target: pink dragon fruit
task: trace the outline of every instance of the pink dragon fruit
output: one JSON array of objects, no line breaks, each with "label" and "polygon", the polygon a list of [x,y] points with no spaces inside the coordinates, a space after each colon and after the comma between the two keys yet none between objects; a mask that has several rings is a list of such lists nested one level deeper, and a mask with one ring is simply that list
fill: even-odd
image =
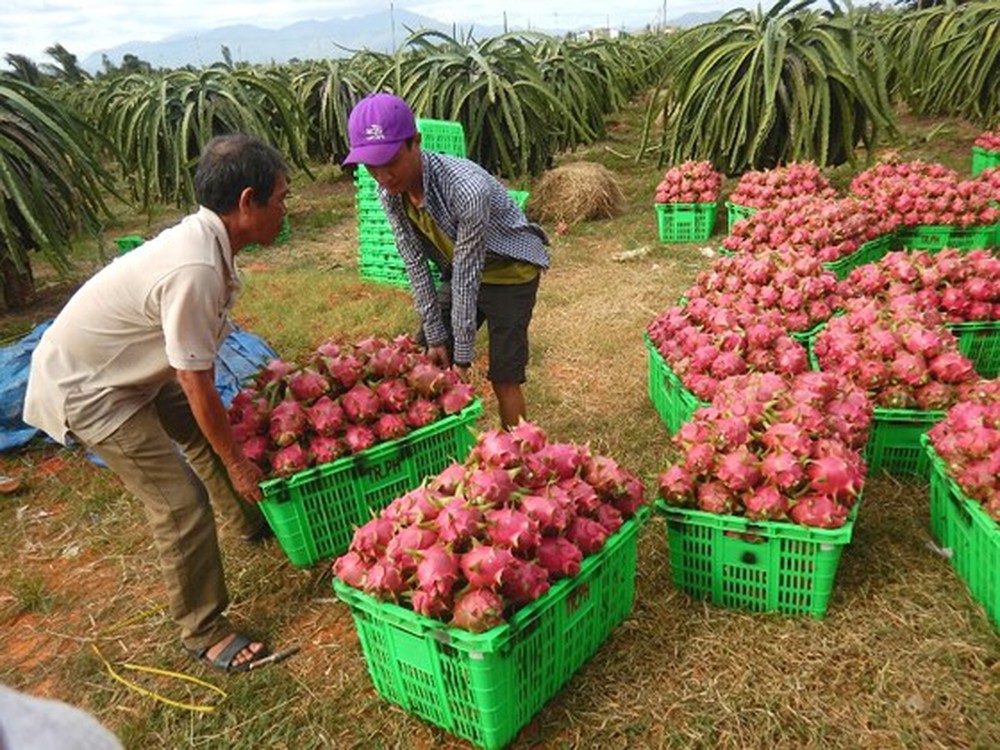
[{"label": "pink dragon fruit", "polygon": [[801,483],[805,476],[800,460],[790,453],[780,450],[767,454],[761,462],[761,474],[766,481],[781,490],[793,490]]},{"label": "pink dragon fruit", "polygon": [[602,456],[591,456],[584,462],[582,475],[585,481],[592,485],[599,493],[604,493],[611,496],[616,496],[623,493],[626,489],[627,475],[613,458]]},{"label": "pink dragon fruit", "polygon": [[843,457],[832,455],[828,455],[811,460],[806,469],[810,487],[818,494],[827,495],[840,502],[849,502],[860,494],[863,482],[863,478],[851,464]]},{"label": "pink dragon fruit", "polygon": [[569,443],[549,443],[536,452],[537,456],[550,467],[559,479],[569,479],[577,475],[589,455],[589,451],[585,448]]},{"label": "pink dragon fruit", "polygon": [[370,358],[368,364],[373,374],[379,378],[395,378],[405,374],[411,363],[411,357],[399,348],[388,344],[375,352]]},{"label": "pink dragon fruit", "polygon": [[607,504],[602,504],[598,510],[597,517],[598,522],[606,529],[609,535],[613,534],[619,530],[623,523],[623,518],[622,514],[615,506]]},{"label": "pink dragon fruit", "polygon": [[658,476],[659,496],[669,503],[676,505],[686,505],[690,504],[694,489],[693,479],[686,469],[678,465],[672,465]]},{"label": "pink dragon fruit", "polygon": [[473,385],[466,383],[459,383],[452,386],[443,394],[439,397],[438,402],[446,415],[456,414],[460,412],[473,401],[476,392]]},{"label": "pink dragon fruit", "polygon": [[735,499],[730,491],[722,482],[713,480],[698,485],[696,493],[699,508],[704,511],[719,514],[732,514],[736,508]]},{"label": "pink dragon fruit", "polygon": [[443,597],[450,595],[460,573],[458,558],[455,554],[440,546],[433,546],[423,551],[421,560],[416,571],[416,578],[420,589]]},{"label": "pink dragon fruit", "polygon": [[515,558],[510,550],[489,545],[477,545],[460,557],[460,569],[472,588],[486,588],[498,590],[501,585],[503,572],[514,563]]},{"label": "pink dragon fruit", "polygon": [[354,551],[349,551],[334,562],[332,569],[333,574],[343,582],[348,585],[358,589],[364,588],[366,582],[369,565],[359,553]]},{"label": "pink dragon fruit", "polygon": [[787,517],[789,506],[787,497],[782,494],[778,487],[771,485],[759,487],[744,496],[743,501],[747,517],[756,520],[782,520]]},{"label": "pink dragon fruit", "polygon": [[387,543],[384,558],[398,568],[405,578],[412,574],[416,569],[421,552],[430,548],[437,542],[438,536],[437,532],[429,528],[425,528],[418,524],[413,524],[399,530],[393,538]]},{"label": "pink dragon fruit", "polygon": [[400,414],[386,413],[380,416],[373,426],[373,430],[377,438],[384,441],[392,440],[402,437],[408,433],[410,429],[405,420]]},{"label": "pink dragon fruit", "polygon": [[453,495],[457,492],[458,488],[465,480],[467,472],[465,465],[457,462],[452,462],[435,477],[430,480],[429,486],[445,495]]},{"label": "pink dragon fruit", "polygon": [[305,410],[298,402],[291,400],[285,400],[275,406],[271,413],[269,427],[269,434],[273,442],[280,447],[288,446],[296,442],[303,434],[307,426],[307,416]]},{"label": "pink dragon fruit", "polygon": [[543,538],[536,553],[536,562],[547,570],[552,581],[564,577],[571,577],[579,573],[583,555],[580,549],[566,538],[559,536]]},{"label": "pink dragon fruit", "polygon": [[359,383],[340,398],[341,405],[348,419],[355,424],[363,424],[374,421],[377,417],[381,408],[381,404],[375,393],[366,385]]},{"label": "pink dragon fruit", "polygon": [[839,528],[845,524],[848,513],[848,509],[839,504],[830,495],[808,495],[799,498],[796,504],[791,508],[790,515],[793,521],[802,525],[824,528]]},{"label": "pink dragon fruit", "polygon": [[600,506],[601,500],[595,489],[581,478],[573,477],[573,478],[560,480],[556,485],[559,490],[563,491],[572,503],[576,513],[594,515]]},{"label": "pink dragon fruit", "polygon": [[575,516],[567,527],[566,538],[580,548],[584,555],[593,554],[602,548],[609,534],[606,528],[597,521],[583,516]]},{"label": "pink dragon fruit", "polygon": [[301,402],[311,403],[330,390],[330,383],[323,375],[310,368],[305,368],[289,376],[287,380],[288,389],[297,400]]},{"label": "pink dragon fruit", "polygon": [[377,517],[355,530],[349,549],[358,553],[368,560],[373,561],[386,552],[386,546],[395,534],[396,526],[392,521],[381,517]]},{"label": "pink dragon fruit", "polygon": [[279,476],[285,476],[293,474],[308,467],[308,455],[306,451],[300,444],[296,442],[282,448],[275,453],[271,460],[273,472]]},{"label": "pink dragon fruit", "polygon": [[293,363],[287,362],[280,359],[272,359],[255,375],[255,384],[258,389],[262,388],[268,384],[282,380],[291,373],[295,371],[296,367]]},{"label": "pink dragon fruit", "polygon": [[509,508],[488,510],[485,514],[487,533],[494,546],[510,548],[517,555],[526,556],[537,547],[541,539],[538,522],[523,512]]},{"label": "pink dragon fruit", "polygon": [[373,446],[376,441],[375,433],[368,427],[364,425],[349,424],[344,433],[343,441],[349,453],[359,453]]},{"label": "pink dragon fruit", "polygon": [[521,419],[515,427],[511,428],[510,433],[512,438],[522,453],[533,453],[541,450],[547,444],[547,437],[544,431],[539,427],[533,423]]},{"label": "pink dragon fruit", "polygon": [[388,560],[379,560],[372,565],[368,572],[367,578],[364,584],[364,591],[377,598],[388,601],[395,601],[405,588],[405,582],[399,569]]},{"label": "pink dragon fruit", "polygon": [[443,392],[447,382],[444,371],[435,365],[428,362],[421,362],[414,365],[405,376],[409,386],[421,396],[430,399],[437,397]]},{"label": "pink dragon fruit", "polygon": [[308,455],[311,463],[319,465],[333,462],[344,454],[344,448],[341,442],[337,438],[320,435],[316,435],[311,439],[308,450]]},{"label": "pink dragon fruit", "polygon": [[446,618],[451,611],[453,605],[450,595],[444,595],[437,592],[430,592],[418,589],[411,593],[411,605],[414,611],[426,617],[442,620]]},{"label": "pink dragon fruit", "polygon": [[474,633],[484,632],[504,622],[503,617],[504,601],[498,594],[491,590],[483,588],[472,588],[466,590],[458,596],[454,604],[451,626],[464,629]]},{"label": "pink dragon fruit", "polygon": [[244,457],[263,468],[267,465],[268,461],[267,457],[268,449],[268,437],[261,435],[254,435],[241,444],[240,448]]},{"label": "pink dragon fruit", "polygon": [[549,495],[527,495],[520,500],[520,509],[537,522],[539,529],[543,535],[550,535],[559,534],[567,528],[570,520],[570,513],[567,505],[569,501],[568,495],[565,502],[561,503]]},{"label": "pink dragon fruit", "polygon": [[398,413],[405,412],[411,401],[412,393],[403,380],[396,378],[382,381],[375,387],[375,393],[384,411],[392,413]]},{"label": "pink dragon fruit", "polygon": [[549,590],[548,571],[538,564],[524,560],[514,559],[504,570],[501,575],[502,581],[502,594],[515,605],[526,604],[539,598]]},{"label": "pink dragon fruit", "polygon": [[415,429],[432,423],[439,419],[441,415],[440,406],[436,403],[423,398],[417,398],[409,406],[406,413],[406,420],[409,425]]},{"label": "pink dragon fruit", "polygon": [[477,461],[488,467],[510,468],[520,463],[521,453],[510,432],[503,430],[489,430],[480,434],[470,454],[472,460]]},{"label": "pink dragon fruit", "polygon": [[443,543],[450,544],[457,550],[464,550],[468,548],[474,538],[478,536],[485,526],[485,520],[482,512],[478,507],[466,504],[462,498],[454,498],[444,506],[437,518],[440,539]]},{"label": "pink dragon fruit", "polygon": [[482,505],[493,507],[500,507],[508,503],[518,488],[509,472],[499,468],[476,469],[469,474],[465,487],[466,497],[472,502]]},{"label": "pink dragon fruit", "polygon": [[342,408],[339,403],[324,395],[319,398],[307,411],[307,420],[314,430],[321,435],[333,437],[343,430],[345,423],[345,416]]},{"label": "pink dragon fruit", "polygon": [[324,359],[324,365],[330,377],[338,383],[344,391],[351,389],[361,380],[364,373],[364,364],[352,355],[341,354],[336,356]]}]

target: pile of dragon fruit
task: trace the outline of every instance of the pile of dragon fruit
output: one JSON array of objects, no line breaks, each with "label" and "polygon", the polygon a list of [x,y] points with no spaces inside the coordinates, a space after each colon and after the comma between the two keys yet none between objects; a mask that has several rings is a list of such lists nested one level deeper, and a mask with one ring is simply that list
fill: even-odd
[{"label": "pile of dragon fruit", "polygon": [[886,216],[895,216],[901,226],[911,227],[919,225],[947,225],[965,227],[995,224],[1000,221],[1000,209],[990,203],[995,195],[987,183],[976,179],[961,181],[955,172],[936,164],[918,163],[881,164],[856,176],[851,184],[852,193],[871,199],[877,212]]},{"label": "pile of dragon fruit", "polygon": [[733,253],[757,253],[775,250],[786,252],[792,251],[816,257],[823,262],[833,262],[854,253],[864,244],[894,231],[898,223],[895,214],[879,210],[873,201],[854,198],[837,199],[827,196],[806,195],[782,201],[735,223],[722,243],[723,248]]},{"label": "pile of dragon fruit", "polygon": [[[647,329],[650,340],[686,388],[702,401],[712,401],[721,382],[727,378],[750,372],[802,373],[809,369],[808,354],[803,345],[788,335],[783,325],[784,318],[778,310],[754,310],[747,312],[715,307],[697,300],[688,300],[688,305],[671,307],[653,320]],[[692,310],[702,323],[692,317]]]},{"label": "pile of dragon fruit", "polygon": [[973,145],[986,150],[1000,152],[1000,130],[995,131],[986,131],[980,134],[973,143]]},{"label": "pile of dragon fruit", "polygon": [[757,255],[739,254],[717,258],[708,270],[699,273],[693,286],[685,292],[688,314],[694,323],[707,324],[716,309],[733,310],[742,313],[759,314],[765,311],[777,311],[780,315],[774,322],[790,331],[805,331],[827,320],[841,304],[836,274],[825,269],[817,258],[788,251],[766,250]]},{"label": "pile of dragon fruit", "polygon": [[708,161],[687,161],[680,165],[673,167],[666,171],[662,179],[656,188],[655,203],[714,203],[718,199],[722,181],[721,176]]},{"label": "pile of dragon fruit", "polygon": [[983,186],[990,199],[997,203],[1000,203],[1000,167],[994,167],[983,170],[973,180]]},{"label": "pile of dragon fruit", "polygon": [[671,441],[677,458],[659,477],[659,495],[668,503],[713,513],[742,515],[755,520],[789,521],[814,527],[835,528],[842,526],[864,487],[865,465],[860,453],[866,441],[873,408],[866,394],[843,377],[832,373],[807,372],[791,376],[761,373],[729,378],[721,383],[710,406],[695,410],[692,420],[684,424]]},{"label": "pile of dragon fruit", "polygon": [[939,311],[947,322],[959,322],[1000,320],[1000,258],[990,251],[976,250],[965,253],[952,249],[946,249],[936,253],[917,251],[889,253],[876,263],[855,268],[842,284],[840,290],[845,298],[888,300],[903,296],[911,296],[916,307]]},{"label": "pile of dragon fruit", "polygon": [[348,552],[333,563],[333,572],[340,580],[379,599],[412,608],[415,612],[473,632],[483,632],[503,622],[517,609],[544,595],[554,581],[578,574],[582,559],[601,550],[605,543],[646,502],[641,481],[610,458],[593,454],[587,445],[549,442],[544,432],[533,423],[523,422],[511,430],[482,432],[465,463],[454,463],[418,488],[393,501],[379,516],[356,530]]},{"label": "pile of dragon fruit", "polygon": [[980,502],[985,512],[995,521],[1000,522],[1000,381],[992,380],[983,382],[961,402],[951,408],[944,419],[928,431],[928,436],[937,453],[945,462],[950,476],[954,479],[966,496]]},{"label": "pile of dragon fruit", "polygon": [[328,341],[317,348],[302,365],[278,359],[270,361],[255,377],[252,386],[239,392],[230,404],[228,415],[233,434],[244,455],[270,475],[284,476],[370,448],[378,442],[399,438],[444,416],[461,412],[474,398],[473,386],[459,381],[456,372],[435,366],[413,340],[404,335],[390,341],[371,336],[352,345]]},{"label": "pile of dragon fruit", "polygon": [[885,302],[860,298],[847,301],[844,315],[833,318],[815,339],[813,350],[822,370],[839,373],[867,392],[878,406],[897,409],[939,410],[948,408],[980,380],[971,361],[959,352],[957,339],[944,325],[942,317],[934,310],[915,305],[908,298],[893,298]]},{"label": "pile of dragon fruit", "polygon": [[752,171],[744,173],[729,198],[730,203],[749,208],[762,209],[776,206],[779,202],[803,195],[831,199],[835,197],[835,192],[815,164],[810,162],[795,163],[765,171]]}]

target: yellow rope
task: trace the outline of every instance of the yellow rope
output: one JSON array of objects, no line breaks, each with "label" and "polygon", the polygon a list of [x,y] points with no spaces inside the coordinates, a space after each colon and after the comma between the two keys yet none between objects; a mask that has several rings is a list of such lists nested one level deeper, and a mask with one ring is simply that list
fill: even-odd
[{"label": "yellow rope", "polygon": [[[140,694],[174,707],[196,712],[214,712],[217,707],[213,705],[187,703],[174,700],[131,681],[119,674],[101,652],[96,643],[92,643],[92,648],[112,678]],[[161,669],[128,663],[122,663],[121,668],[175,679],[197,685],[218,693],[224,700],[228,698],[228,693],[217,686],[193,676]],[[164,605],[154,605],[124,618],[102,630],[98,634],[98,638],[109,635],[122,628],[146,618],[165,609]]]},{"label": "yellow rope", "polygon": [[[119,674],[101,652],[95,644],[91,644],[94,651],[103,663],[110,676],[127,687],[141,694],[177,708],[198,712],[214,712],[218,707],[213,705],[187,703],[174,700],[131,681]],[[121,668],[169,677],[197,685],[218,693],[224,701],[228,696],[227,692],[208,682],[187,674],[127,663],[123,663]]]}]

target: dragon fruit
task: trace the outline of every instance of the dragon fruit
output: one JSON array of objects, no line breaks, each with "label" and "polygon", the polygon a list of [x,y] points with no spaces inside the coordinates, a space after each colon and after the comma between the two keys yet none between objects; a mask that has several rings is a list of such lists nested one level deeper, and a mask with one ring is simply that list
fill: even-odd
[{"label": "dragon fruit", "polygon": [[374,433],[379,440],[386,441],[396,439],[404,436],[410,431],[410,427],[402,416],[398,414],[386,413],[380,416],[374,424],[372,428]]},{"label": "dragon fruit", "polygon": [[450,594],[442,594],[417,588],[410,596],[411,604],[414,611],[426,617],[438,619],[444,619],[450,614],[453,604]]},{"label": "dragon fruit", "polygon": [[263,468],[267,462],[268,440],[265,436],[259,435],[253,435],[240,445],[241,452],[247,459]]},{"label": "dragon fruit", "polygon": [[525,421],[522,417],[514,428],[509,429],[511,437],[519,449],[522,454],[533,453],[541,450],[547,444],[547,437],[544,431],[539,427],[533,423]]},{"label": "dragon fruit", "polygon": [[447,383],[444,371],[435,365],[428,362],[421,362],[413,366],[406,375],[407,382],[414,391],[424,398],[432,399],[442,394]]},{"label": "dragon fruit", "polygon": [[388,601],[395,601],[405,588],[405,582],[401,572],[397,567],[387,560],[379,560],[370,567],[363,589],[367,593],[380,599]]},{"label": "dragon fruit", "polygon": [[365,559],[373,561],[385,552],[387,544],[393,537],[397,526],[391,521],[382,517],[377,517],[356,529],[352,538],[350,549],[362,555]]},{"label": "dragon fruit", "polygon": [[514,559],[502,572],[501,576],[502,584],[501,590],[504,597],[516,605],[528,603],[537,599],[548,591],[550,587],[547,569],[533,562],[518,559]]},{"label": "dragon fruit", "polygon": [[342,408],[339,403],[324,395],[317,400],[307,411],[308,422],[317,433],[324,436],[333,437],[339,434],[345,426],[345,416]]},{"label": "dragon fruit", "polygon": [[272,469],[275,474],[281,476],[291,475],[308,467],[309,463],[307,451],[298,443],[293,443],[282,448],[275,453],[271,460]]},{"label": "dragon fruit", "polygon": [[298,402],[291,400],[283,400],[271,412],[268,432],[273,442],[279,447],[286,447],[298,441],[306,429],[308,422],[306,412]]},{"label": "dragon fruit", "polygon": [[472,588],[465,591],[456,598],[453,610],[452,626],[464,629],[474,633],[484,632],[502,623],[504,604],[503,600],[498,594],[491,590],[483,588]]},{"label": "dragon fruit", "polygon": [[458,559],[455,554],[442,547],[438,546],[425,549],[421,554],[422,559],[417,567],[416,574],[418,585],[422,590],[442,597],[449,596],[459,577],[460,571]]},{"label": "dragon fruit", "polygon": [[482,468],[473,470],[468,477],[465,487],[466,497],[472,502],[491,507],[500,507],[508,503],[518,488],[509,472],[499,468]]},{"label": "dragon fruit", "polygon": [[403,380],[396,378],[379,382],[375,389],[375,393],[383,410],[392,413],[404,413],[412,400],[412,393]]},{"label": "dragon fruit", "polygon": [[364,424],[374,421],[378,416],[381,406],[379,399],[371,388],[359,383],[352,388],[340,398],[341,405],[348,419],[355,424]]},{"label": "dragon fruit", "polygon": [[489,430],[480,434],[471,451],[472,458],[492,467],[508,468],[518,465],[521,459],[521,452],[511,433],[505,430]]},{"label": "dragon fruit", "polygon": [[566,494],[565,500],[561,503],[550,495],[528,495],[520,499],[520,507],[527,515],[538,523],[538,528],[543,535],[554,535],[563,532],[568,526],[571,516],[568,505],[572,502]]},{"label": "dragon fruit", "polygon": [[514,563],[515,558],[510,550],[489,545],[477,545],[460,557],[460,567],[466,579],[473,588],[487,588],[498,590],[501,584],[504,571]]},{"label": "dragon fruit", "polygon": [[349,453],[359,453],[373,446],[376,441],[376,436],[372,429],[364,425],[354,424],[349,424],[344,433],[343,441]]},{"label": "dragon fruit", "polygon": [[362,379],[364,372],[364,364],[353,355],[341,354],[323,360],[325,368],[330,377],[338,383],[345,390],[351,389]]},{"label": "dragon fruit", "polygon": [[423,398],[417,398],[411,403],[406,412],[405,418],[408,424],[415,429],[432,423],[440,418],[441,414],[440,406],[436,403]]},{"label": "dragon fruit", "polygon": [[487,532],[490,540],[495,546],[509,548],[516,554],[526,556],[537,547],[541,539],[538,522],[527,514],[510,508],[488,510],[485,514]]},{"label": "dragon fruit", "polygon": [[536,562],[548,571],[551,578],[555,579],[574,576],[579,572],[583,554],[577,546],[563,536],[544,537],[536,552]]},{"label": "dragon fruit", "polygon": [[346,584],[355,588],[362,589],[366,583],[369,565],[359,553],[354,551],[350,551],[344,555],[338,558],[333,565],[333,574]]},{"label": "dragon fruit", "polygon": [[797,499],[790,512],[791,519],[795,522],[803,525],[824,528],[839,528],[845,524],[849,509],[838,503],[830,495],[807,495]]},{"label": "dragon fruit", "polygon": [[475,394],[475,389],[471,384],[465,383],[459,383],[452,386],[439,398],[438,402],[446,415],[456,414],[460,412],[473,401]]},{"label": "dragon fruit", "polygon": [[321,435],[315,435],[309,443],[308,454],[310,462],[314,464],[322,464],[331,463],[343,455],[345,451],[343,445],[338,438]]},{"label": "dragon fruit", "polygon": [[305,368],[289,376],[287,380],[288,389],[297,401],[311,403],[330,390],[330,383],[321,373],[309,368]]},{"label": "dragon fruit", "polygon": [[370,357],[368,365],[374,375],[380,378],[396,378],[402,376],[409,368],[411,364],[411,356],[394,345],[387,345],[375,351]]},{"label": "dragon fruit", "polygon": [[596,553],[602,548],[609,534],[606,528],[597,521],[583,516],[575,516],[567,527],[566,538],[580,548],[585,555]]},{"label": "dragon fruit", "polygon": [[445,495],[454,495],[457,491],[460,485],[464,483],[466,477],[467,471],[466,467],[462,464],[457,462],[452,462],[436,476],[430,480],[429,486]]},{"label": "dragon fruit", "polygon": [[450,544],[457,550],[467,550],[473,539],[477,537],[485,527],[485,519],[482,512],[478,507],[466,504],[462,498],[455,498],[445,504],[437,518],[439,535],[442,542]]}]

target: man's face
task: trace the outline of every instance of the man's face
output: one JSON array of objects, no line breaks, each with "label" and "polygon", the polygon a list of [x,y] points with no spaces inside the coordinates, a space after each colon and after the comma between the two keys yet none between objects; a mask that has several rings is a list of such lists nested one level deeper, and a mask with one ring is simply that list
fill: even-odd
[{"label": "man's face", "polygon": [[403,143],[393,159],[381,166],[365,165],[366,169],[381,187],[391,194],[395,195],[405,192],[422,183],[421,171],[422,167],[419,151],[416,141],[409,144]]},{"label": "man's face", "polygon": [[274,242],[281,230],[284,217],[286,213],[285,200],[289,191],[287,179],[285,173],[279,173],[275,179],[274,188],[268,202],[263,205],[259,205],[255,202],[251,202],[252,208],[252,219],[255,231],[261,244],[269,245]]}]

